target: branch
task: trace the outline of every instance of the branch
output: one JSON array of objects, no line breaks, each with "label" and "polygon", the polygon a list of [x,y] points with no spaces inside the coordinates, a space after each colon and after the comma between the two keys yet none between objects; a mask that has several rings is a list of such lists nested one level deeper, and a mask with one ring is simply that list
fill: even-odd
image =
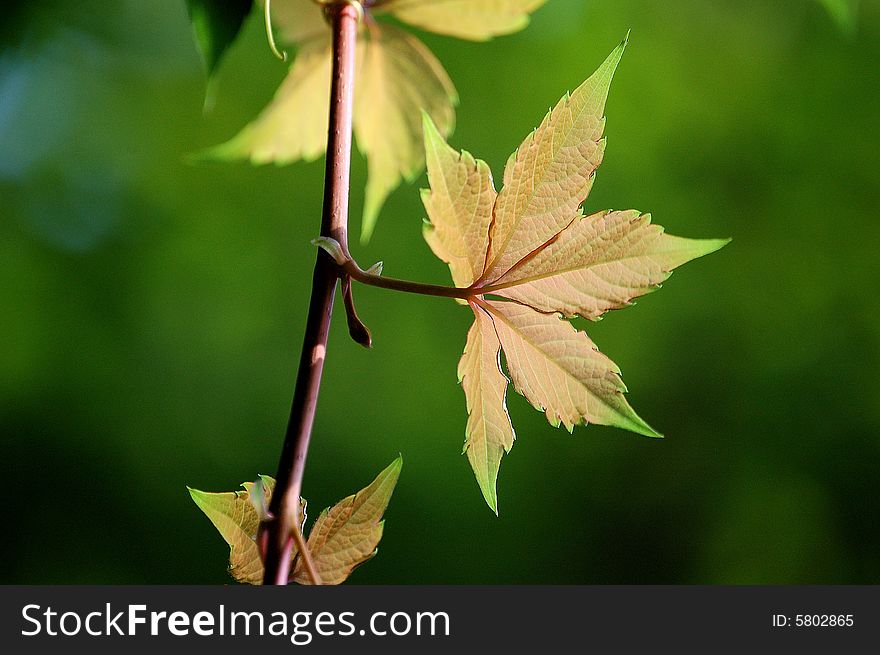
[{"label": "branch", "polygon": [[396,279],[372,274],[361,269],[353,260],[349,260],[339,268],[352,279],[367,285],[401,292],[448,298],[469,299],[483,292],[479,289],[470,287],[465,288],[428,284]]},{"label": "branch", "polygon": [[[276,490],[272,497],[270,512],[274,518],[262,526],[261,543],[265,543],[265,563],[264,584],[286,585],[289,581],[293,543],[293,526],[291,522],[298,514],[303,477],[323,370],[335,291],[339,270],[332,258],[323,251],[319,251],[313,275],[312,290],[306,328],[289,420],[276,478]],[[347,234],[352,136],[352,115],[355,69],[355,53],[358,24],[364,11],[358,2],[347,0],[326,5],[325,11],[330,21],[333,35],[333,60],[323,213],[321,235],[335,240],[347,250]]]}]

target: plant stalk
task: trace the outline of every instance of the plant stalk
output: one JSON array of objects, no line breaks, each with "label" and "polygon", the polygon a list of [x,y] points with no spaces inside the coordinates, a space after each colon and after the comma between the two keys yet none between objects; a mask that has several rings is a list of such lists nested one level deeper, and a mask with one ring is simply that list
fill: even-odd
[{"label": "plant stalk", "polygon": [[375,275],[365,272],[350,259],[341,269],[352,279],[366,285],[406,293],[447,298],[467,299],[485,292],[480,289],[471,287],[465,288],[428,284]]},{"label": "plant stalk", "polygon": [[[313,276],[312,289],[304,340],[287,429],[276,476],[276,485],[270,506],[271,520],[263,524],[261,542],[265,544],[265,561],[264,584],[284,585],[288,584],[294,541],[292,531],[301,524],[300,503],[303,477],[327,349],[328,336],[339,269],[328,254],[319,249]],[[324,198],[321,235],[335,239],[347,250],[347,237],[356,41],[359,21],[363,11],[358,3],[349,1],[330,4],[325,8],[333,33],[333,59]]]}]

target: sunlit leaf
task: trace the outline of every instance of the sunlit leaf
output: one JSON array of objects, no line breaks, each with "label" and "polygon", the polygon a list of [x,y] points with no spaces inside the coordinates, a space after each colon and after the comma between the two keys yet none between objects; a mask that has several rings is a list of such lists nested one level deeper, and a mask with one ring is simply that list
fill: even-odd
[{"label": "sunlit leaf", "polygon": [[327,100],[330,92],[331,63],[329,35],[325,34],[321,38],[310,41],[300,49],[288,75],[276,93],[273,100],[258,117],[230,141],[205,151],[204,157],[223,159],[248,159],[255,164],[277,163],[284,164],[300,160],[313,160],[325,153],[329,115]]},{"label": "sunlit leaf", "polygon": [[[323,584],[335,585],[344,582],[350,575],[354,568],[374,556],[383,533],[384,523],[382,519],[398,479],[402,466],[402,458],[398,457],[368,486],[354,495],[348,497],[321,513],[311,530],[307,543],[308,548]],[[297,562],[292,579],[301,584],[311,584],[301,557]]]},{"label": "sunlit leaf", "polygon": [[484,161],[474,159],[468,152],[459,153],[448,145],[429,117],[424,118],[424,140],[430,189],[424,190],[422,196],[430,221],[424,227],[424,236],[437,257],[449,264],[455,284],[460,287],[467,287],[479,278],[485,266],[489,227],[496,198],[490,169]]},{"label": "sunlit leaf", "polygon": [[484,309],[473,304],[472,308],[476,319],[468,334],[466,347],[458,367],[458,376],[466,396],[469,415],[466,430],[466,439],[464,448],[486,502],[497,513],[496,482],[502,456],[512,448],[515,435],[506,407],[505,398],[508,381],[500,369],[500,343],[492,318]]},{"label": "sunlit leaf", "polygon": [[651,224],[649,215],[641,215],[636,211],[603,212],[592,216],[579,218],[561,232],[553,242],[485,287],[486,292],[518,301],[542,312],[560,312],[567,316],[577,315],[596,320],[609,310],[628,306],[633,299],[654,290],[670,276],[672,269],[694,259],[718,250],[729,242],[725,239],[705,240],[686,239],[665,234],[662,227]]},{"label": "sunlit leaf", "polygon": [[[468,403],[466,452],[488,505],[497,512],[496,480],[502,455],[513,446],[514,434],[505,405],[506,379],[498,364],[501,350],[514,388],[545,414],[551,424],[572,430],[577,425],[593,423],[619,427],[650,437],[660,437],[628,404],[619,368],[595,346],[588,336],[561,318],[579,315],[596,320],[609,310],[626,306],[667,279],[673,268],[723,247],[728,240],[696,240],[670,236],[638,211],[605,211],[584,217],[581,206],[587,197],[604,153],[604,108],[611,79],[625,47],[625,40],[587,81],[559,103],[507,162],[503,189],[496,196],[488,166],[466,153],[456,153],[426,119],[425,136],[430,189],[422,194],[430,220],[424,235],[435,254],[449,264],[456,286],[464,288],[475,317],[458,370]],[[507,300],[488,300],[489,295]]]},{"label": "sunlit leaf", "polygon": [[482,41],[498,35],[513,33],[522,29],[529,23],[529,14],[544,4],[547,0],[379,0],[377,6],[403,21],[429,31],[465,39]]},{"label": "sunlit leaf", "polygon": [[354,128],[358,147],[367,158],[369,177],[366,192],[361,238],[368,240],[374,229],[379,212],[387,197],[404,179],[412,179],[424,166],[421,111],[426,112],[445,136],[452,132],[455,120],[454,106],[458,101],[457,93],[441,64],[421,41],[404,31],[391,25],[368,24],[359,43],[354,119]]},{"label": "sunlit leaf", "polygon": [[[421,111],[427,112],[445,136],[453,130],[458,99],[454,86],[440,63],[421,41],[396,26],[367,22],[358,37],[353,127],[358,148],[368,160],[368,177],[362,224],[362,239],[369,240],[386,197],[404,180],[413,178],[424,166]],[[287,164],[299,160],[313,160],[325,153],[328,127],[331,66],[330,33],[322,17],[320,8],[309,0],[275,0],[271,6],[280,37],[301,45],[289,74],[271,102],[258,117],[229,142],[205,151],[208,157],[226,159],[247,159],[256,164]]]},{"label": "sunlit leaf", "polygon": [[629,405],[623,395],[627,391],[620,377],[620,370],[610,359],[600,353],[589,337],[555,315],[541,313],[516,303],[484,301],[484,305],[491,314],[504,351],[507,368],[516,390],[527,398],[536,408],[544,411],[551,424],[565,426],[570,432],[575,425],[595,423],[623,428],[646,436],[657,437],[661,436],[643,421]]},{"label": "sunlit leaf", "polygon": [[[211,521],[230,547],[230,558],[229,571],[233,578],[239,582],[255,585],[262,584],[264,566],[255,540],[260,523],[260,516],[250,496],[255,486],[253,482],[245,482],[243,491],[211,493],[188,488],[193,500]],[[272,477],[260,476],[263,488],[262,495],[267,506],[269,502],[276,482]]]},{"label": "sunlit leaf", "polygon": [[508,162],[504,176],[504,186],[497,199],[487,266],[483,279],[497,279],[530,253],[556,235],[576,217],[593,184],[594,174],[604,156],[605,142],[602,137],[605,125],[604,108],[612,78],[626,45],[625,41],[615,49],[598,70],[571,95],[565,97],[546,117],[540,126],[527,138]]}]

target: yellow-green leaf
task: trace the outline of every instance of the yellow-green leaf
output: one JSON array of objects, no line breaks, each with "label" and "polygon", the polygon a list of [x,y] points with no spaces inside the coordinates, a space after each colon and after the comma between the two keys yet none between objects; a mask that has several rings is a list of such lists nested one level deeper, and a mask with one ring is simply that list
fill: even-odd
[{"label": "yellow-green leaf", "polygon": [[[570,431],[577,425],[591,423],[615,426],[651,437],[660,437],[628,404],[619,368],[597,349],[589,337],[561,318],[559,314],[597,319],[606,311],[631,304],[632,299],[655,289],[679,265],[723,247],[728,239],[694,240],[667,235],[646,216],[634,211],[604,211],[585,218],[581,209],[604,153],[604,108],[611,80],[627,41],[622,42],[586,82],[559,103],[507,162],[503,188],[496,196],[488,167],[465,152],[457,154],[426,120],[425,135],[430,190],[422,192],[430,220],[424,235],[435,254],[450,265],[456,286],[468,289],[467,302],[476,314],[458,370],[468,403],[466,450],[487,504],[497,510],[496,482],[501,459],[513,444],[514,434],[504,405],[507,381],[498,365],[499,344],[513,385],[556,426],[563,425]],[[508,300],[487,300],[491,294]]]},{"label": "yellow-green leaf", "polygon": [[[314,0],[271,0],[272,25],[277,33],[280,41],[289,44],[301,44],[311,38],[327,34],[327,24],[320,8]],[[260,0],[261,5],[265,6],[265,0]]]},{"label": "yellow-green leaf", "polygon": [[429,31],[465,39],[484,41],[494,36],[513,33],[522,29],[528,24],[530,14],[544,4],[546,0],[380,0],[376,7],[386,11],[403,21]]},{"label": "yellow-green leaf", "polygon": [[[380,210],[387,197],[403,180],[413,178],[424,166],[421,111],[427,112],[445,136],[454,128],[457,95],[454,86],[440,63],[422,42],[395,26],[370,23],[360,31],[356,52],[357,63],[353,125],[358,148],[368,160],[368,177],[362,225],[362,238],[367,241],[374,230]],[[325,153],[329,112],[328,105],[332,64],[329,30],[324,27],[318,36],[310,36],[317,25],[303,29],[310,35],[302,44],[289,73],[271,102],[256,119],[231,140],[205,152],[205,157],[227,159],[248,159],[255,164],[287,164],[299,160],[313,160]],[[278,27],[290,38],[301,35],[286,18]],[[313,14],[320,16],[320,8],[312,5]]]},{"label": "yellow-green leaf", "polygon": [[466,430],[465,451],[484,497],[491,509],[498,514],[496,484],[502,456],[512,448],[515,438],[514,431],[507,411],[505,399],[508,381],[500,369],[500,344],[491,316],[483,309],[472,303],[475,320],[468,334],[466,347],[458,367],[458,376],[466,396],[469,415]]},{"label": "yellow-green leaf", "polygon": [[575,219],[592,186],[594,174],[604,156],[604,108],[612,78],[626,45],[625,40],[612,53],[597,71],[572,94],[563,98],[509,160],[504,175],[504,187],[499,194],[490,239],[489,255],[483,280],[498,279],[520,261],[552,238]]},{"label": "yellow-green leaf", "polygon": [[485,266],[488,246],[488,231],[496,198],[491,172],[486,162],[474,159],[467,151],[460,153],[449,146],[430,118],[424,115],[424,141],[430,189],[422,191],[422,199],[430,220],[424,227],[424,237],[437,257],[449,264],[454,282],[458,287],[467,287],[480,276]]},{"label": "yellow-green leaf", "polygon": [[536,408],[543,410],[553,426],[564,425],[570,432],[575,425],[595,423],[623,428],[650,437],[661,436],[639,417],[624,398],[626,388],[620,377],[620,370],[611,360],[601,353],[585,333],[577,331],[571,324],[556,315],[544,314],[516,303],[484,301],[480,304],[491,313],[505,356],[508,372],[517,391],[526,397]]},{"label": "yellow-green leaf", "polygon": [[454,128],[455,116],[454,108],[458,101],[456,90],[441,64],[421,41],[393,25],[368,24],[358,44],[358,65],[354,114],[354,128],[358,147],[368,159],[368,178],[361,235],[364,241],[369,239],[375,227],[379,212],[387,197],[404,179],[410,179],[422,169],[424,162],[421,111],[426,112],[445,136]]},{"label": "yellow-green leaf", "polygon": [[[255,540],[260,523],[260,517],[250,497],[254,489],[254,482],[243,483],[244,491],[209,493],[187,487],[193,500],[211,521],[230,547],[230,558],[229,571],[233,578],[239,582],[255,585],[262,584],[264,566]],[[266,505],[270,501],[276,480],[266,476],[261,476]]]},{"label": "yellow-green leaf", "polygon": [[673,269],[687,262],[720,249],[729,242],[725,239],[696,240],[667,235],[661,226],[651,224],[650,215],[641,215],[636,211],[604,212],[579,218],[561,232],[555,241],[509,271],[499,279],[488,283],[483,291],[518,301],[542,312],[560,312],[568,316],[578,315],[596,320],[609,310],[628,306],[633,299],[654,290],[671,275]]},{"label": "yellow-green leaf", "polygon": [[313,160],[325,153],[329,116],[328,101],[330,90],[331,63],[329,33],[310,41],[299,50],[289,73],[276,93],[273,100],[258,117],[230,141],[205,151],[204,157],[223,159],[248,159],[255,164],[285,164],[300,160]]},{"label": "yellow-green leaf", "polygon": [[[311,530],[307,543],[308,548],[323,584],[335,585],[345,581],[355,567],[374,556],[383,532],[382,517],[388,504],[402,468],[402,458],[397,457],[370,485],[354,495],[348,497],[321,513]],[[311,584],[302,560],[298,558],[292,579],[301,584]]]}]

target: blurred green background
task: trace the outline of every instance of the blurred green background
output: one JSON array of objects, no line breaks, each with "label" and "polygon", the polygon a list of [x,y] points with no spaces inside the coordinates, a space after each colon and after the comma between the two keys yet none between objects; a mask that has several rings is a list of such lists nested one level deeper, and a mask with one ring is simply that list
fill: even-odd
[{"label": "blurred green background", "polygon": [[[657,442],[603,427],[556,431],[518,395],[508,398],[519,441],[500,469],[500,518],[486,508],[461,449],[466,415],[455,372],[469,322],[468,312],[448,301],[358,288],[360,310],[376,336],[371,353],[353,344],[337,314],[306,479],[311,514],[363,486],[401,451],[406,459],[378,557],[355,573],[352,583],[880,583],[880,219],[878,120],[880,116],[880,3],[863,1],[857,27],[844,29],[814,0],[732,0],[724,1],[550,0],[527,31],[483,45],[423,34],[456,83],[462,99],[452,143],[489,161],[499,181],[505,159],[557,99],[591,73],[630,28],[633,33],[608,103],[608,154],[586,207],[648,210],[675,235],[736,238],[723,252],[683,267],[661,291],[587,329],[599,346],[623,368],[633,406],[668,438]],[[269,52],[255,15],[222,68],[216,109],[202,117],[204,79],[182,0],[11,3],[0,30],[0,427],[6,506],[2,548],[4,583],[226,583],[226,546],[189,498],[184,485],[223,491],[276,468],[302,336],[322,193],[322,163],[256,169],[245,165],[187,165],[183,155],[227,139],[264,107],[286,70]],[[421,239],[420,179],[391,196],[372,242],[354,253],[364,265],[382,258],[388,275],[445,284],[449,273]],[[360,216],[366,167],[356,156],[352,213]]]}]

